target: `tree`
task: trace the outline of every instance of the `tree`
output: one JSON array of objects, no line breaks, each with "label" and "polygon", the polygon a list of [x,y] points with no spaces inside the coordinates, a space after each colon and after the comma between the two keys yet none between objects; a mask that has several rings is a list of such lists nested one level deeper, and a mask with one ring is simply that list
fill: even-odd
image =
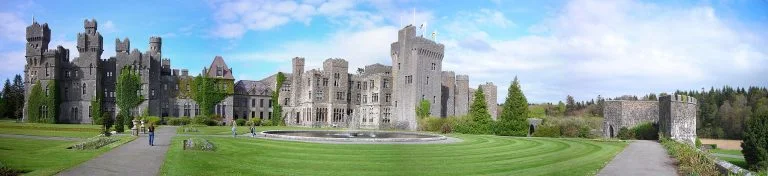
[{"label": "tree", "polygon": [[17,117],[13,117],[14,101],[13,103],[13,92],[11,84],[9,79],[6,79],[2,92],[4,92],[2,96],[4,100],[3,105],[3,114],[0,114],[4,117],[9,118],[15,118]]},{"label": "tree", "polygon": [[24,84],[21,75],[17,74],[16,74],[13,82],[12,89],[13,95],[11,101],[15,102],[14,103],[13,112],[13,117],[20,118],[22,118],[24,109],[23,110],[24,102]]},{"label": "tree", "polygon": [[101,106],[102,102],[102,94],[98,93],[97,93],[91,101],[91,108],[90,110],[93,118],[92,121],[93,124],[103,124],[104,121],[100,118],[102,118],[102,110]]},{"label": "tree", "polygon": [[568,115],[572,115],[576,109],[576,105],[575,101],[573,97],[569,95],[567,95],[566,102],[566,109],[565,114]]},{"label": "tree", "polygon": [[743,134],[743,141],[741,145],[743,154],[746,161],[748,165],[751,170],[761,170],[768,169],[768,112],[761,112],[752,115],[747,124],[745,130]]},{"label": "tree", "polygon": [[478,88],[474,95],[474,99],[472,103],[468,114],[468,118],[467,122],[458,125],[456,131],[461,133],[470,134],[492,134],[491,128],[492,120],[487,108],[484,94],[481,88]]},{"label": "tree", "polygon": [[496,124],[495,130],[495,134],[499,135],[510,136],[525,136],[527,133],[528,104],[527,100],[525,96],[521,90],[519,81],[516,76],[508,89],[508,94],[503,106],[503,109]]},{"label": "tree", "polygon": [[430,105],[429,101],[422,99],[419,103],[415,108],[416,114],[419,119],[423,119],[429,116],[430,114]]},{"label": "tree", "polygon": [[557,107],[557,112],[558,110],[557,115],[560,116],[564,116],[566,111],[566,107],[565,103],[564,103],[561,101],[559,101]]},{"label": "tree", "polygon": [[130,67],[124,67],[121,72],[117,80],[116,91],[116,104],[120,109],[119,115],[123,115],[118,118],[116,125],[116,132],[123,132],[124,130],[123,125],[127,125],[132,126],[131,119],[132,121],[131,110],[137,106],[143,101],[143,97],[139,91],[141,87],[141,81],[139,75],[133,71]]},{"label": "tree", "polygon": [[271,119],[274,122],[278,125],[285,125],[285,123],[283,119],[282,118],[282,107],[280,103],[279,102],[279,93],[282,88],[284,82],[286,78],[282,72],[278,72],[276,76],[276,84],[275,86],[276,88],[272,95],[272,105],[273,111]]},{"label": "tree", "polygon": [[111,134],[109,129],[113,126],[113,121],[111,117],[110,117],[108,113],[102,113],[100,118],[102,126],[102,131],[105,136],[110,136]]},{"label": "tree", "polygon": [[49,82],[48,89],[46,92],[43,91],[41,82],[38,80],[33,85],[30,91],[30,95],[27,101],[27,106],[25,110],[27,115],[27,121],[37,123],[56,123],[56,112],[58,105],[56,98],[56,94],[51,92],[51,88],[55,92],[55,82],[51,81]]}]

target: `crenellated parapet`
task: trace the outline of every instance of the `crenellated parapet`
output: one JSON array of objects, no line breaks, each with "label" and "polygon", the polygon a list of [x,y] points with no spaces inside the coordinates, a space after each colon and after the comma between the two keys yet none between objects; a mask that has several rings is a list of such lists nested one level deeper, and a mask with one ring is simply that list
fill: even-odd
[{"label": "crenellated parapet", "polygon": [[118,53],[123,52],[129,52],[130,50],[130,41],[127,37],[122,40],[124,41],[120,41],[120,39],[118,38],[115,39],[116,52]]},{"label": "crenellated parapet", "polygon": [[696,119],[698,107],[698,103],[696,98],[684,95],[668,95],[666,96],[659,97],[659,132],[663,135],[670,138],[693,145],[695,144],[696,134]]}]

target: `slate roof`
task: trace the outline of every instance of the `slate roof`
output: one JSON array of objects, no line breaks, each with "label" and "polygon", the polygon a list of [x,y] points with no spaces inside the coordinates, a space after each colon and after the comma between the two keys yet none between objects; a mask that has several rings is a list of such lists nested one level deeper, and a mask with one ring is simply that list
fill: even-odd
[{"label": "slate roof", "polygon": [[[229,67],[228,67],[224,60],[222,56],[216,56],[207,70],[208,77],[217,78],[234,79],[232,71],[233,70]],[[216,76],[216,70],[219,66],[223,69],[223,73],[221,77]]]},{"label": "slate roof", "polygon": [[235,83],[235,89],[234,87],[235,94],[244,95],[268,96],[272,96],[271,95],[273,91],[271,87],[268,83],[262,81],[246,80],[240,80]]}]

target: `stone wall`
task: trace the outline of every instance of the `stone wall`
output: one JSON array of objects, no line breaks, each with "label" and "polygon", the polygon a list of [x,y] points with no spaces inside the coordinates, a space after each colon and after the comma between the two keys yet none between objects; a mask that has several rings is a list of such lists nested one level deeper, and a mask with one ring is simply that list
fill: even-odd
[{"label": "stone wall", "polygon": [[497,112],[498,108],[497,99],[497,86],[495,85],[491,82],[487,82],[479,87],[483,89],[488,110],[493,120],[497,120]]},{"label": "stone wall", "polygon": [[614,101],[605,101],[604,106],[603,136],[608,137],[615,137],[620,129],[623,127],[630,128],[645,122],[651,122],[656,123],[659,119],[659,102],[655,101],[633,101],[618,100]]}]

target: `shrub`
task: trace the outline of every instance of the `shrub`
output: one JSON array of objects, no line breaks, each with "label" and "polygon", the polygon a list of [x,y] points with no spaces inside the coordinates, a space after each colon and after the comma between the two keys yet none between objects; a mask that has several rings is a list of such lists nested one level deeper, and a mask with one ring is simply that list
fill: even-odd
[{"label": "shrub", "polygon": [[21,175],[27,172],[28,171],[19,170],[8,167],[1,163],[0,164],[0,176],[12,176]]},{"label": "shrub", "polygon": [[110,129],[112,128],[113,124],[113,120],[108,113],[102,113],[102,118],[101,116],[102,124],[102,134],[104,134],[106,136],[110,136],[111,134]]},{"label": "shrub", "polygon": [[648,122],[647,123],[643,123],[631,128],[632,132],[633,131],[634,135],[634,139],[647,140],[658,140],[658,132],[659,132],[657,124],[656,124]]},{"label": "shrub", "polygon": [[495,121],[493,124],[493,128],[494,134],[502,136],[527,136],[528,128],[527,122],[523,121],[520,121],[512,119],[513,120],[503,120]]},{"label": "shrub", "polygon": [[665,137],[661,137],[660,140],[661,144],[665,147],[670,155],[674,157],[679,161],[678,166],[680,171],[684,173],[683,175],[700,175],[704,176],[713,175],[720,175],[713,158],[709,155],[705,153],[699,151],[686,144],[681,143]]},{"label": "shrub", "polygon": [[559,126],[555,125],[539,125],[536,129],[532,135],[532,136],[539,137],[561,137],[561,130]]},{"label": "shrub", "polygon": [[161,118],[156,116],[149,116],[145,118],[145,119],[148,124],[151,124],[155,126],[159,126],[161,121]]},{"label": "shrub", "polygon": [[453,126],[451,124],[447,123],[443,123],[441,127],[441,128],[440,132],[444,134],[451,133],[452,133],[453,129]]},{"label": "shrub", "polygon": [[261,125],[264,126],[275,126],[275,124],[273,124],[271,120],[263,120],[265,121],[261,121]]},{"label": "shrub", "polygon": [[701,148],[702,144],[701,140],[697,137],[695,140],[695,144],[696,148]]},{"label": "shrub", "polygon": [[189,117],[182,117],[180,118],[172,118],[167,121],[167,123],[168,125],[181,126],[190,124],[191,120]]},{"label": "shrub", "polygon": [[444,118],[434,117],[425,117],[418,120],[418,130],[423,131],[429,131],[436,132],[440,131],[441,127],[442,127],[446,120]]},{"label": "shrub", "polygon": [[635,135],[633,130],[628,129],[625,127],[621,127],[617,135],[618,138],[623,140],[634,139]]},{"label": "shrub", "polygon": [[119,133],[120,133],[124,132],[124,128],[125,122],[124,118],[125,118],[123,114],[118,114],[116,117],[115,131]]},{"label": "shrub", "polygon": [[96,138],[91,138],[83,142],[74,145],[70,147],[69,148],[69,149],[82,150],[94,150],[110,144],[114,142],[119,141],[119,139],[112,137],[94,137]]},{"label": "shrub", "polygon": [[261,125],[261,119],[257,118],[252,118],[246,122],[246,125],[249,126],[257,126]]},{"label": "shrub", "polygon": [[743,140],[741,145],[743,154],[748,166],[752,170],[768,170],[768,112],[759,112],[752,115],[750,119],[747,122],[746,127],[743,134]]},{"label": "shrub", "polygon": [[209,151],[215,151],[216,147],[211,142],[206,139],[202,138],[189,138],[184,145],[184,148],[187,150]]},{"label": "shrub", "polygon": [[209,117],[207,116],[200,115],[193,118],[193,122],[191,123],[199,125],[215,126],[219,124],[221,122],[214,119],[218,119],[218,116],[211,116]]},{"label": "shrub", "polygon": [[235,121],[238,126],[244,126],[246,124],[246,120],[244,119],[236,119]]},{"label": "shrub", "polygon": [[579,137],[580,129],[579,125],[575,123],[566,123],[560,125],[561,135],[563,137]]}]

